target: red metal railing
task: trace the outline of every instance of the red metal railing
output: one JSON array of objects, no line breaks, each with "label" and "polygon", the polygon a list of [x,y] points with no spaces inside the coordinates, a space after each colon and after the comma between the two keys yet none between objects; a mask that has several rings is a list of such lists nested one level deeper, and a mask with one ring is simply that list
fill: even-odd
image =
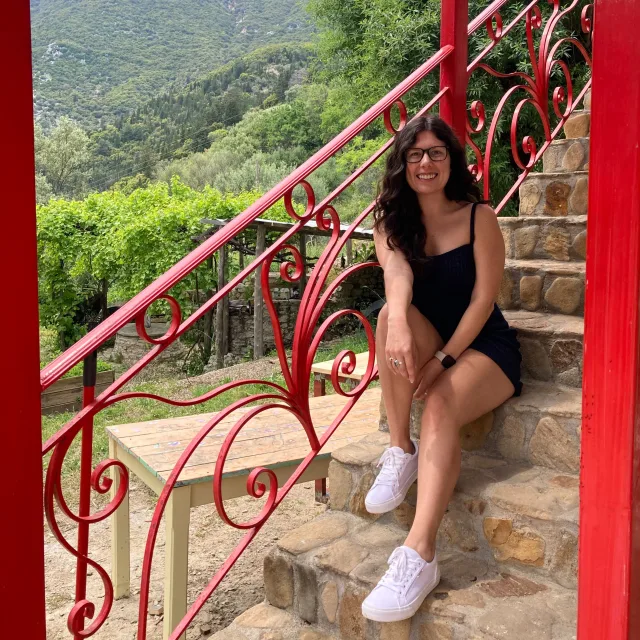
[{"label": "red metal railing", "polygon": [[[68,628],[75,638],[92,636],[107,619],[113,600],[113,587],[105,570],[88,556],[88,527],[112,515],[128,491],[128,473],[122,462],[106,459],[91,471],[91,438],[93,417],[108,406],[134,398],[147,398],[177,406],[191,406],[203,403],[231,389],[252,384],[268,385],[272,391],[250,395],[234,402],[203,426],[179,458],[157,502],[146,544],[141,581],[138,638],[146,638],[151,567],[159,523],[177,479],[199,444],[229,414],[252,403],[261,402],[242,415],[226,438],[216,465],[213,490],[217,511],[226,524],[247,532],[235,549],[205,587],[170,637],[179,638],[209,597],[285,496],[330,438],[375,375],[373,330],[364,315],[354,310],[340,310],[321,320],[332,294],[353,272],[375,266],[374,262],[354,265],[325,287],[329,271],[352,233],[372,213],[374,202],[361,212],[341,235],[339,215],[332,203],[393,145],[393,135],[406,124],[408,116],[403,97],[440,66],[440,90],[414,115],[423,114],[438,104],[440,112],[469,144],[476,158],[472,168],[490,200],[491,161],[498,130],[511,97],[521,95],[510,120],[512,158],[521,173],[496,208],[499,212],[540,158],[588,88],[588,81],[575,98],[568,64],[556,58],[561,47],[573,46],[591,66],[590,54],[576,38],[565,37],[552,44],[552,36],[560,21],[584,2],[574,0],[561,10],[559,0],[551,0],[546,22],[537,0],[532,1],[506,26],[499,12],[509,0],[497,0],[467,25],[467,0],[443,0],[441,48],[409,77],[273,189],[50,364],[41,373],[41,389],[45,390],[76,364],[91,355],[126,324],[135,320],[139,335],[154,347],[96,398],[88,392],[83,409],[43,445],[43,455],[51,454],[45,480],[45,513],[51,529],[62,545],[77,558],[76,604],[68,615]],[[262,380],[233,381],[191,400],[176,400],[142,392],[119,393],[122,388],[224,298],[260,266],[265,302],[271,319],[284,385]],[[226,457],[238,433],[254,417],[272,408],[287,409],[300,423],[309,441],[309,453],[281,488],[273,471],[260,467],[252,471],[247,481],[247,493],[256,498],[268,496],[259,514],[245,523],[230,520],[222,502],[221,481]],[[197,310],[183,320],[179,302],[168,293],[180,281],[281,199],[295,225]],[[353,371],[356,354],[345,350],[334,359],[332,380],[335,391],[349,399],[320,440],[316,435],[309,409],[308,387],[313,359],[327,330],[337,319],[350,314],[361,322],[368,339],[369,356],[364,379],[350,392],[339,387],[339,374]],[[295,327],[292,354],[288,360],[269,284],[270,266],[278,253],[287,249],[294,257],[279,268],[282,279],[296,283],[303,275],[303,256],[289,242],[313,217],[320,228],[332,234],[307,282]],[[318,205],[307,177],[381,116],[392,138]],[[517,25],[524,23],[532,73],[500,73],[483,61]],[[471,103],[469,114],[478,124],[468,122],[466,96],[469,77],[480,70],[505,82],[518,80],[507,89],[493,112],[488,129],[487,109],[479,99]],[[79,513],[72,512],[62,491],[62,463],[75,437],[82,432],[83,448]],[[545,137],[538,146],[530,134],[523,139],[522,148],[528,159],[522,161],[517,145],[518,121],[525,106],[531,104],[539,116]],[[144,326],[144,314],[159,299],[169,302],[172,320],[165,336],[151,339]],[[120,483],[114,500],[94,514],[88,512],[90,488],[104,495],[113,483],[104,473],[110,469],[119,471]],[[100,610],[86,599],[85,576],[88,565],[94,568],[103,582],[105,594]],[[472,62],[468,61],[468,38],[484,24],[490,41]],[[57,518],[58,511],[78,525],[78,542],[75,547],[63,534]],[[293,206],[293,190],[302,186],[307,196],[306,211],[300,216]],[[585,34],[591,29],[588,4],[582,8],[581,23]],[[565,86],[552,87],[552,71],[559,67]],[[397,130],[392,123],[392,108],[397,107],[401,118]],[[268,477],[268,483],[257,481],[261,475]],[[541,34],[536,51],[536,33]]]}]

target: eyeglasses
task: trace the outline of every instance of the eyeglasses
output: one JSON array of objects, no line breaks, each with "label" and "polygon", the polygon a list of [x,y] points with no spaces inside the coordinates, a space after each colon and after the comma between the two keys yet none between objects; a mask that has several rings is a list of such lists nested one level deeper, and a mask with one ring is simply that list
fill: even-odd
[{"label": "eyeglasses", "polygon": [[425,152],[433,162],[439,162],[445,160],[448,155],[448,148],[445,146],[434,146],[426,149],[418,148],[409,148],[404,153],[404,158],[407,163],[418,163],[422,161]]}]

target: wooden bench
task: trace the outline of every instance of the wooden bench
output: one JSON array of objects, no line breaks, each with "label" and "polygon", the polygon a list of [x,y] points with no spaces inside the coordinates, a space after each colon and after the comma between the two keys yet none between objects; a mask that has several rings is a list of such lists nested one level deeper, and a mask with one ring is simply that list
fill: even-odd
[{"label": "wooden bench", "polygon": [[[212,484],[217,456],[226,436],[237,421],[243,409],[235,412],[214,428],[193,454],[173,489],[165,511],[165,531],[164,639],[168,636],[187,611],[188,552],[190,508],[213,502]],[[222,494],[224,500],[246,495],[246,481],[249,473],[260,465],[274,470],[281,487],[310,451],[305,431],[291,413],[279,408],[261,413],[244,427],[229,451],[222,480]],[[138,478],[159,495],[177,461],[191,440],[215,413],[188,416],[108,427],[110,457],[124,463]],[[366,390],[320,453],[302,475],[298,483],[326,478],[332,451],[378,430],[380,388]],[[112,573],[115,598],[129,595],[130,580],[129,501],[128,495],[113,515],[112,540]],[[314,428],[320,438],[349,399],[335,394],[310,399]],[[115,481],[111,490],[114,496],[117,489]],[[256,500],[256,514],[262,501]]]},{"label": "wooden bench", "polygon": [[[314,375],[314,397],[325,396],[326,386],[326,380],[331,378],[331,373],[334,360],[329,360],[312,365],[311,371]],[[339,379],[342,383],[348,380],[355,382],[362,380],[366,371],[367,364],[369,357],[369,352],[356,354],[356,365],[352,374],[340,374]]]}]

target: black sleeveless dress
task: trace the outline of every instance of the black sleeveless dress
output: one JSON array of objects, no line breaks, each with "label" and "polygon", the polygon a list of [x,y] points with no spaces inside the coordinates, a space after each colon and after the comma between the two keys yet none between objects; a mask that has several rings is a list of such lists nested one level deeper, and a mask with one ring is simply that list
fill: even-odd
[{"label": "black sleeveless dress", "polygon": [[[414,278],[412,303],[434,326],[445,344],[449,341],[469,305],[476,278],[476,269],[473,249],[476,203],[472,207],[470,219],[470,242],[445,253],[430,257],[427,263],[413,266]],[[497,305],[495,303],[493,311],[477,337],[468,347],[484,354],[497,363],[515,387],[515,396],[520,396],[522,388],[520,377],[521,354],[516,330],[510,327]]]}]

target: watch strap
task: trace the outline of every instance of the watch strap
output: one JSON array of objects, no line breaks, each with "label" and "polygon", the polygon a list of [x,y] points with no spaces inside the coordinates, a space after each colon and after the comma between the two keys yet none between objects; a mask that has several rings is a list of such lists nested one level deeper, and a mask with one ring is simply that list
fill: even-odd
[{"label": "watch strap", "polygon": [[446,370],[456,364],[456,359],[451,356],[446,354],[439,350],[435,352],[435,356],[441,363]]}]

